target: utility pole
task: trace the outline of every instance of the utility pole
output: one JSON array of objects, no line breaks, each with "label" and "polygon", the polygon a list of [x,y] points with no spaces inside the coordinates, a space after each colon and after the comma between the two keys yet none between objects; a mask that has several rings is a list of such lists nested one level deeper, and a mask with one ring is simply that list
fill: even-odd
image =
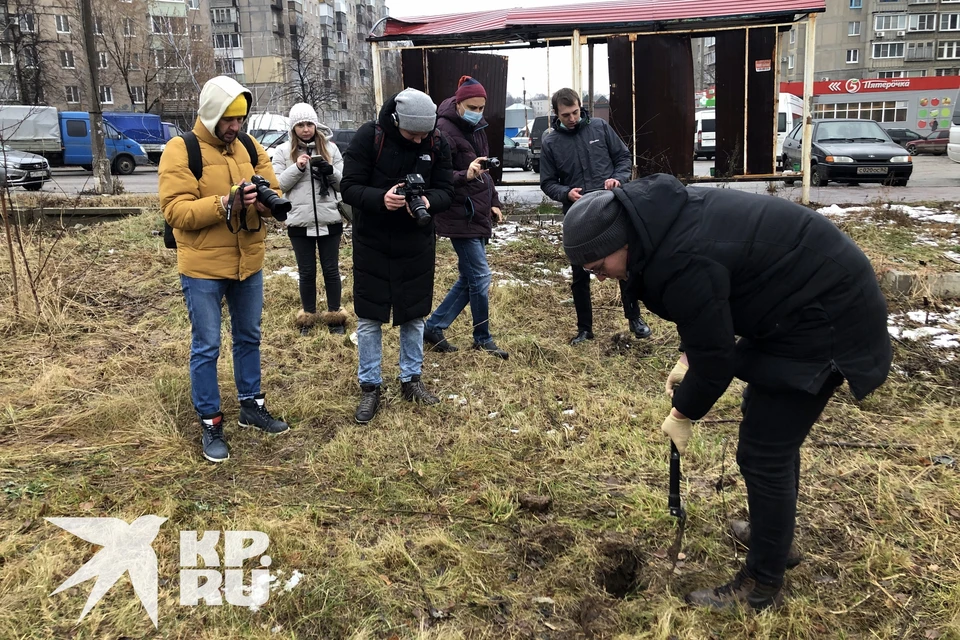
[{"label": "utility pole", "polygon": [[96,47],[95,30],[95,19],[93,13],[91,0],[80,0],[80,5],[83,27],[84,41],[90,81],[92,98],[92,107],[90,111],[90,119],[93,161],[94,188],[97,194],[116,194],[116,184],[110,172],[109,160],[106,153],[104,138],[104,129],[99,91],[98,55]]}]

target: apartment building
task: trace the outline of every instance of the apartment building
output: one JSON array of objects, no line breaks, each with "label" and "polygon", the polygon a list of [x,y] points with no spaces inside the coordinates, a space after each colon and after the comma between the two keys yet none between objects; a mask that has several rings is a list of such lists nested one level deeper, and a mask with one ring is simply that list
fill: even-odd
[{"label": "apartment building", "polygon": [[[816,30],[815,80],[882,79],[960,75],[960,0],[830,0],[825,13],[818,15]],[[805,25],[797,25],[788,32],[781,34],[780,49],[781,79],[790,82],[803,80]]]},{"label": "apartment building", "polygon": [[76,0],[5,0],[0,7],[6,17],[6,27],[0,35],[0,102],[50,105],[66,110],[89,110],[96,95],[105,110],[155,112],[173,120],[187,121],[194,117],[199,88],[212,74],[213,56],[208,21],[203,5],[206,0],[92,0],[95,17],[94,26],[99,82],[95,89],[90,87],[82,20]]},{"label": "apartment building", "polygon": [[76,0],[0,0],[0,10],[8,17],[0,38],[0,102],[49,105],[68,110],[89,110],[97,94],[105,110],[152,112],[185,126],[193,126],[200,87],[212,76],[231,75],[254,92],[254,109],[285,114],[293,104],[302,100],[315,105],[323,120],[333,127],[351,127],[374,117],[371,51],[365,39],[373,25],[387,14],[382,0],[93,0],[99,84],[95,91],[89,86],[81,17]]},{"label": "apartment building", "polygon": [[255,111],[285,114],[294,103],[303,101],[314,105],[321,119],[333,128],[352,127],[374,117],[371,50],[365,39],[375,22],[387,14],[382,0],[209,0],[216,70],[220,73],[233,76],[254,93]]}]

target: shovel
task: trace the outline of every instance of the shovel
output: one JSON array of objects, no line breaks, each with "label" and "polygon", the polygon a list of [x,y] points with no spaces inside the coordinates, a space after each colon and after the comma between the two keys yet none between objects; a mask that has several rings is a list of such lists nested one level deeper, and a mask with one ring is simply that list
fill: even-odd
[{"label": "shovel", "polygon": [[686,523],[686,514],[682,504],[680,492],[681,468],[680,454],[675,444],[671,441],[669,492],[668,503],[670,515],[677,518],[677,529],[675,538],[667,553],[672,562],[671,573],[676,567]]}]

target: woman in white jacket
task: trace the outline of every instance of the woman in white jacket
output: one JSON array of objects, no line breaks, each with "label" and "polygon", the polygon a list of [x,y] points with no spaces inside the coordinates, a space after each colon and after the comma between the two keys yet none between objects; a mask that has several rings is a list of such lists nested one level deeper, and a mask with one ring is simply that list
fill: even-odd
[{"label": "woman in white jacket", "polygon": [[303,102],[292,106],[289,116],[291,127],[289,141],[278,147],[273,157],[273,166],[284,195],[294,205],[285,222],[298,265],[300,293],[302,308],[297,314],[296,323],[302,335],[306,335],[318,319],[316,302],[317,294],[317,256],[319,256],[327,298],[327,310],[319,315],[319,319],[327,324],[331,333],[345,334],[346,315],[340,305],[342,288],[339,267],[339,250],[343,227],[340,212],[337,205],[343,162],[340,151],[332,141],[332,130],[320,123],[313,107]]}]

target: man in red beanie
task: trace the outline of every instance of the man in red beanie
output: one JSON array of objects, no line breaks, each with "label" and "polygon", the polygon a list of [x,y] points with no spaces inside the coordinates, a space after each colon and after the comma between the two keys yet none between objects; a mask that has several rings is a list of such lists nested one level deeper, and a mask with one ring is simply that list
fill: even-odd
[{"label": "man in red beanie", "polygon": [[462,76],[454,96],[443,101],[438,109],[437,127],[445,136],[452,149],[454,200],[449,209],[434,216],[438,236],[450,238],[458,257],[459,278],[427,321],[424,332],[424,341],[436,351],[445,352],[458,351],[442,335],[469,303],[473,322],[473,348],[507,360],[508,354],[495,343],[489,329],[489,302],[488,295],[491,276],[485,253],[485,246],[492,234],[492,225],[502,219],[499,198],[492,178],[483,164],[490,152],[486,133],[487,123],[483,117],[487,95],[481,83],[469,76]]}]

